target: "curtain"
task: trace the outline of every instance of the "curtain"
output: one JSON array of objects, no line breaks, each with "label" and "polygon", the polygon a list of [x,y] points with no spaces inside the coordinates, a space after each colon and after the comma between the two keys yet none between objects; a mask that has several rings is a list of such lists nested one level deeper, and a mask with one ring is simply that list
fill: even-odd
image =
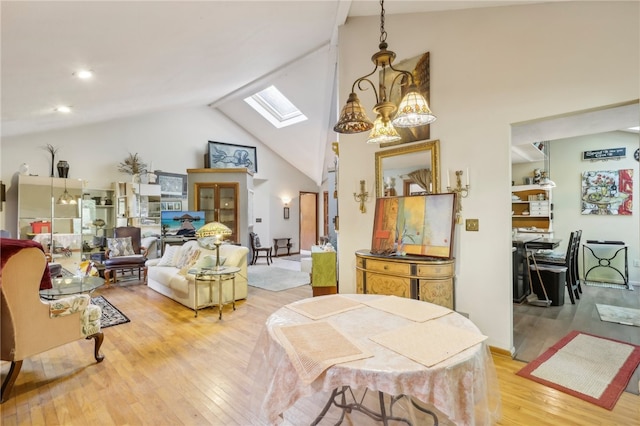
[{"label": "curtain", "polygon": [[431,169],[419,169],[408,173],[408,176],[425,191],[429,193],[429,188],[431,181]]}]

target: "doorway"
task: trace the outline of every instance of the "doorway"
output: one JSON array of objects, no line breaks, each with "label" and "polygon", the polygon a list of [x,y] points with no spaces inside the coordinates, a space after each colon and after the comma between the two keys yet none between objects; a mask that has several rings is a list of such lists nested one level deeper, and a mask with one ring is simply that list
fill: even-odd
[{"label": "doorway", "polygon": [[318,241],[318,193],[314,192],[300,192],[300,210],[299,214],[300,232],[300,240],[299,244],[300,250],[305,250],[310,251],[312,246]]}]

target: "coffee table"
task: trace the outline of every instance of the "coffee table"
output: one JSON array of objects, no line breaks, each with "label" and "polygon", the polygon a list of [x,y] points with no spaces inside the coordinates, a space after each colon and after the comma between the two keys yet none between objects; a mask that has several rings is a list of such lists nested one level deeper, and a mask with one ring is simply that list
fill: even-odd
[{"label": "coffee table", "polygon": [[102,286],[105,282],[103,278],[91,276],[67,276],[69,277],[56,278],[52,278],[52,288],[50,289],[40,290],[40,295],[42,298],[50,300],[71,295],[80,294],[88,294],[92,292],[96,289]]}]

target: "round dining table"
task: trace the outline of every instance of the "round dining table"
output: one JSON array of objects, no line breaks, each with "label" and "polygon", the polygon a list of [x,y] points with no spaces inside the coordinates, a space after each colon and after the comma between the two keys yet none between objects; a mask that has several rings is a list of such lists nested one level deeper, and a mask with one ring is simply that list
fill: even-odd
[{"label": "round dining table", "polygon": [[[317,424],[332,404],[342,409],[340,420],[350,411],[360,411],[373,419],[386,424],[386,420],[401,420],[406,424],[421,424],[413,420],[423,413],[438,413],[457,425],[487,425],[496,423],[500,410],[500,396],[495,368],[489,349],[484,340],[465,349],[446,355],[446,359],[428,367],[377,342],[377,336],[389,336],[420,325],[400,312],[387,311],[374,307],[375,303],[394,296],[351,294],[340,294],[301,300],[282,307],[269,316],[254,349],[249,368],[255,379],[252,395],[254,409],[265,424],[278,424],[285,418],[292,424]],[[361,358],[330,364],[316,376],[301,374],[301,366],[315,362],[296,355],[282,336],[287,327],[303,325],[310,326],[323,321],[341,340],[362,350]],[[424,322],[425,326],[448,326],[472,334],[482,335],[477,326],[463,315],[439,306],[418,300],[406,299],[401,302],[419,315],[421,310],[446,309],[447,313]],[[417,333],[409,338],[411,345],[446,349],[456,339],[455,335]],[[321,318],[306,314],[302,308],[312,301],[316,312],[322,312],[323,304],[334,306],[336,301],[350,308],[332,313],[330,307]],[[291,410],[293,418],[286,412],[304,398],[315,398],[315,407],[325,407],[315,412],[306,412],[304,419],[300,417],[305,408]],[[365,390],[373,394],[374,407],[363,407],[358,401],[350,403],[345,399],[353,393],[363,394]],[[401,398],[404,402],[402,409],[397,403]],[[341,352],[327,347],[327,352]]]}]

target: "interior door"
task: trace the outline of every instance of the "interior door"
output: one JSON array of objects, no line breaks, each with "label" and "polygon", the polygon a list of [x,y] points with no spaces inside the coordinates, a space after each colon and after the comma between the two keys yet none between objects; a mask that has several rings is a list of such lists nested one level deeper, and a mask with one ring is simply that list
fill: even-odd
[{"label": "interior door", "polygon": [[311,246],[315,244],[318,240],[318,193],[312,192],[300,192],[300,246],[299,244],[300,250],[311,250]]}]

